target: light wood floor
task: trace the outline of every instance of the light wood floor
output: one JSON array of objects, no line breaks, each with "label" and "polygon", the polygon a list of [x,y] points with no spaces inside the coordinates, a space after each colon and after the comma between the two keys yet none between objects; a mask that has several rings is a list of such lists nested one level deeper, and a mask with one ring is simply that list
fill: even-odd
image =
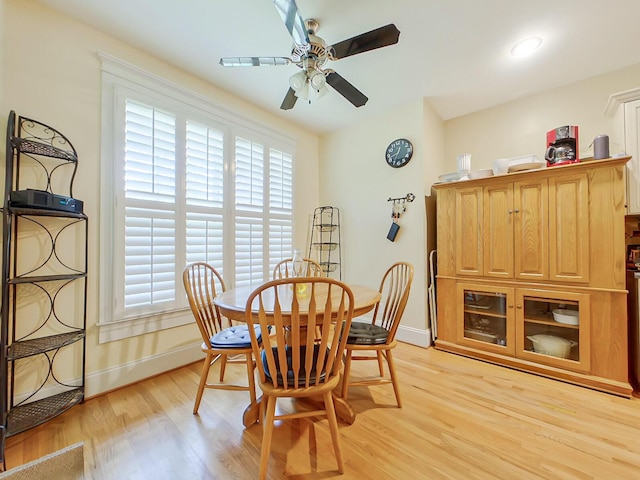
[{"label": "light wood floor", "polygon": [[[268,471],[271,479],[510,479],[640,479],[640,399],[621,398],[446,353],[402,344],[396,350],[404,407],[395,408],[391,386],[352,388],[349,398],[358,417],[353,425],[339,424],[346,472],[338,475],[326,419],[313,424],[308,418],[286,422],[276,428]],[[262,427],[242,428],[241,415],[249,399],[246,392],[205,391],[198,416],[191,413],[199,375],[200,364],[195,364],[90,400],[45,424],[7,440],[6,455],[9,468],[83,440],[87,479],[177,480],[184,479],[251,479],[257,476]],[[354,374],[376,367],[374,362],[355,362]],[[230,370],[243,374],[242,366]]]}]

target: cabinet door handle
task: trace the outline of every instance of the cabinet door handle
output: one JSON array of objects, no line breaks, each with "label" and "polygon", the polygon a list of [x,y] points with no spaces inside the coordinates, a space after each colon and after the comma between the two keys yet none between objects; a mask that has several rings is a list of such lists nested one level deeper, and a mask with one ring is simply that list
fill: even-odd
[{"label": "cabinet door handle", "polygon": [[516,309],[517,308],[518,309],[522,309],[523,308],[522,305],[517,305]]},{"label": "cabinet door handle", "polygon": [[513,210],[508,210],[508,213],[511,214],[515,213],[519,213],[519,209],[515,209]]}]

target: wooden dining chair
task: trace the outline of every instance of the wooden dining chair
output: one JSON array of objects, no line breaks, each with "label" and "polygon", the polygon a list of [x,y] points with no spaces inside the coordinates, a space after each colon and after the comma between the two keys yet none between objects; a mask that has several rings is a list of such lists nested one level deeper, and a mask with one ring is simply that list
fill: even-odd
[{"label": "wooden dining chair", "polygon": [[[218,308],[213,301],[217,294],[225,291],[226,287],[223,279],[215,268],[204,262],[196,262],[186,266],[183,272],[183,282],[191,310],[198,326],[203,340],[201,350],[206,354],[194,406],[193,413],[196,414],[205,388],[212,389],[249,391],[252,405],[256,402],[255,381],[254,372],[255,364],[253,360],[251,343],[247,325],[223,327],[223,319]],[[243,363],[247,367],[248,385],[243,385],[224,383],[224,376],[227,363]],[[219,383],[208,383],[209,372],[212,365],[220,361]],[[261,337],[259,330],[255,335],[259,342]]]},{"label": "wooden dining chair", "polygon": [[[343,324],[349,329],[353,315],[354,299],[351,289],[340,281],[324,277],[307,277],[274,280],[259,287],[248,297],[245,314],[258,371],[258,382],[263,394],[260,417],[263,424],[263,435],[259,473],[259,479],[265,480],[275,421],[297,418],[327,416],[339,473],[344,472],[337,420],[332,392],[339,385],[341,361],[347,339],[340,336],[341,328],[330,327]],[[319,397],[323,398],[323,406],[316,409],[276,415],[276,401],[282,397],[294,398]],[[261,344],[254,332],[254,325],[264,331],[271,327],[271,335],[264,337]],[[315,328],[320,327],[321,337],[316,339]]]},{"label": "wooden dining chair", "polygon": [[[382,279],[379,290],[381,294],[381,299],[376,305],[371,323],[361,322],[353,322],[349,330],[344,361],[344,368],[342,390],[342,399],[347,399],[349,387],[354,386],[368,386],[392,383],[398,407],[402,407],[396,372],[393,360],[392,351],[396,346],[395,336],[406,306],[413,277],[414,268],[410,263],[402,262],[397,262],[388,269]],[[352,360],[374,360],[378,362],[379,376],[372,378],[356,380],[351,379],[351,366]],[[389,369],[389,377],[385,377],[383,359],[387,361]]]},{"label": "wooden dining chair", "polygon": [[[293,277],[293,258],[287,258],[278,263],[274,268],[273,275],[273,280],[277,279]],[[322,267],[318,262],[308,258],[303,258],[304,266],[304,272],[303,276],[319,277],[324,275]]]}]

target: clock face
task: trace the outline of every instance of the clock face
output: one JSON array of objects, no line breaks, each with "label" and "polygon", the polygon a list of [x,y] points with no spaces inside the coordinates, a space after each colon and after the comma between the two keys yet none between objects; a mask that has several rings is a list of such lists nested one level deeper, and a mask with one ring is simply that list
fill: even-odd
[{"label": "clock face", "polygon": [[385,153],[385,158],[388,165],[395,168],[402,167],[408,163],[412,157],[413,153],[413,147],[411,142],[406,139],[397,139],[389,144]]}]

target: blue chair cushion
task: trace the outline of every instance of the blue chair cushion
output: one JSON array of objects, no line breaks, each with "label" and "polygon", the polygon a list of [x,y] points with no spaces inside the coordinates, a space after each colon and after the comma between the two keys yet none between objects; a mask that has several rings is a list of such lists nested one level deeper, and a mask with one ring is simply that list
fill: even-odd
[{"label": "blue chair cushion", "polygon": [[[291,387],[296,387],[294,380],[294,373],[292,369],[292,350],[287,346],[286,353],[288,370],[287,373],[287,385]],[[270,373],[265,351],[262,351],[261,356],[262,364],[267,378],[270,382],[273,380],[271,372]],[[298,386],[303,387],[305,386],[306,372],[303,365],[302,365],[298,375]],[[281,387],[284,386],[282,372],[278,367],[277,376],[277,385]],[[310,384],[312,385],[316,383],[317,372],[315,370],[310,373]],[[313,359],[315,364],[319,350],[319,345],[314,345]],[[307,346],[301,346],[301,360],[304,361]],[[323,367],[319,377],[320,383],[324,380],[326,373],[323,365]],[[278,356],[277,347],[272,347],[273,353],[277,361]]]},{"label": "blue chair cushion", "polygon": [[[229,327],[217,333],[211,337],[210,341],[213,348],[246,348],[251,347],[251,340],[247,324],[235,326]],[[254,328],[259,343],[261,340],[261,334],[260,327],[256,325]]]},{"label": "blue chair cushion", "polygon": [[358,322],[352,322],[347,339],[347,344],[374,345],[385,344],[389,335],[389,331],[382,327],[368,323]]}]

